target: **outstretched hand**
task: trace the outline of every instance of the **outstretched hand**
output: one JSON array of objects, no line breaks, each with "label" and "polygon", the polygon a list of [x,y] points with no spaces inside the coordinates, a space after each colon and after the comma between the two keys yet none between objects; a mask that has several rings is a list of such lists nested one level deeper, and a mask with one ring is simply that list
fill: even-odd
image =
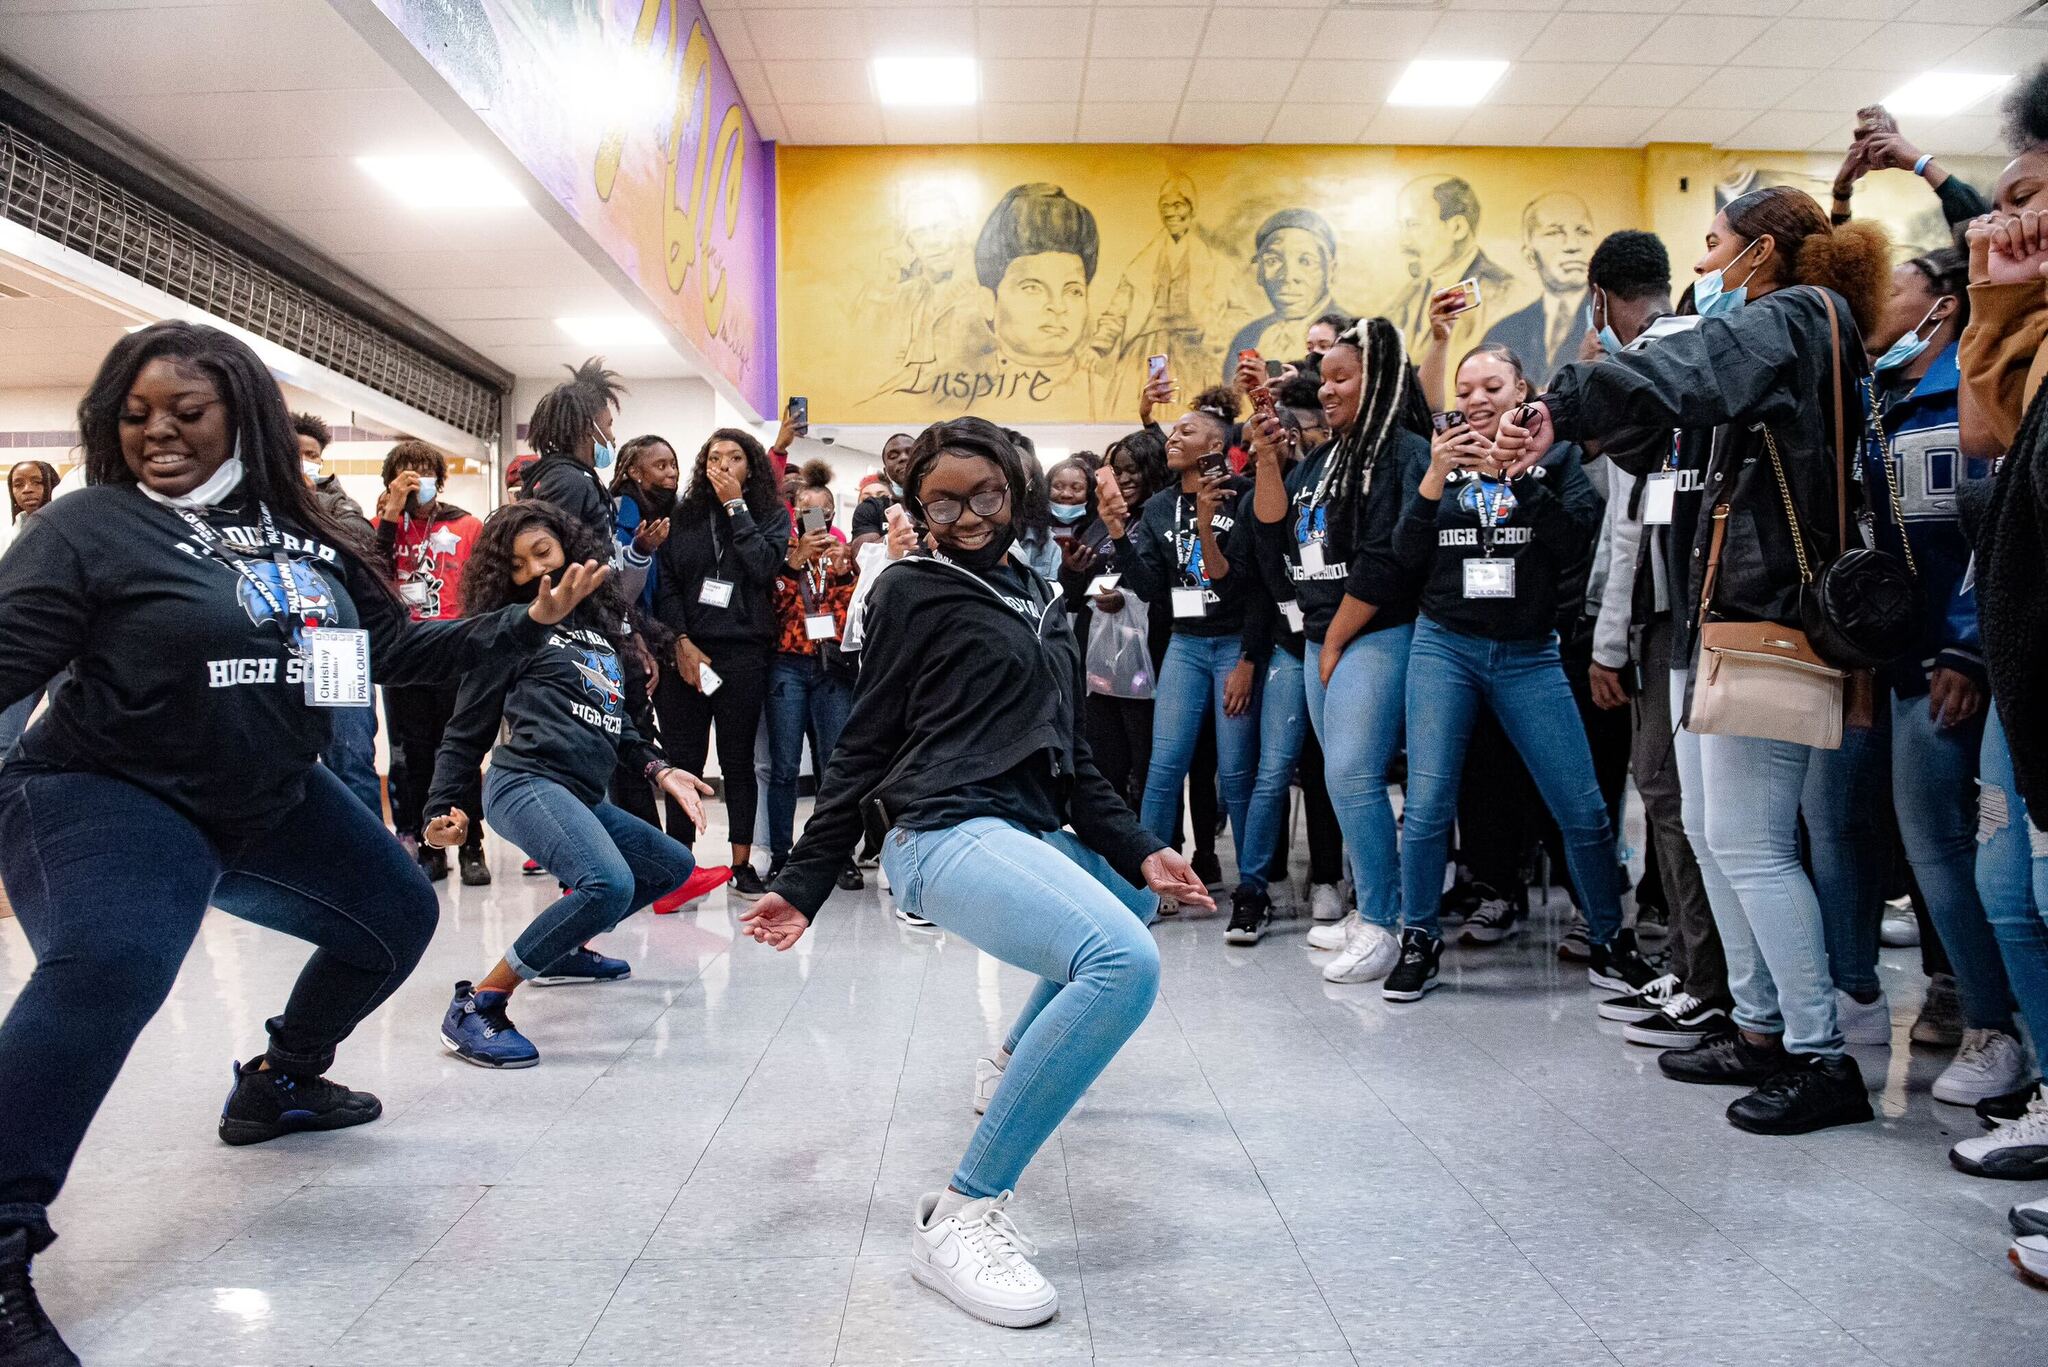
[{"label": "outstretched hand", "polygon": [[695,775],[672,767],[660,770],[655,781],[661,789],[678,803],[693,826],[700,830],[706,825],[701,797],[712,794],[713,788]]},{"label": "outstretched hand", "polygon": [[1141,870],[1148,888],[1183,905],[1193,905],[1214,911],[1215,902],[1201,879],[1179,852],[1166,848],[1155,852],[1142,862]]},{"label": "outstretched hand", "polygon": [[750,938],[783,952],[795,945],[808,928],[809,922],[800,911],[779,894],[771,892],[755,903],[754,907],[740,917],[741,928]]},{"label": "outstretched hand", "polygon": [[553,576],[544,575],[539,582],[534,601],[529,610],[532,619],[543,626],[554,626],[567,618],[578,606],[604,583],[611,571],[595,559],[564,567],[558,583]]}]

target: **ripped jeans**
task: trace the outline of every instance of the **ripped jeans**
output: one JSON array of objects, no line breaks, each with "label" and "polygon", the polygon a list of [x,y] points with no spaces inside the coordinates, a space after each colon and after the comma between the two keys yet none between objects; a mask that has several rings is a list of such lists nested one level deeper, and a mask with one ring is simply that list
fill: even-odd
[{"label": "ripped jeans", "polygon": [[1980,760],[1980,793],[1975,874],[1977,888],[1993,930],[2015,999],[2038,1049],[2048,1040],[2048,919],[2048,834],[2034,823],[2015,787],[2014,771],[2004,729],[1994,707],[1986,724]]}]

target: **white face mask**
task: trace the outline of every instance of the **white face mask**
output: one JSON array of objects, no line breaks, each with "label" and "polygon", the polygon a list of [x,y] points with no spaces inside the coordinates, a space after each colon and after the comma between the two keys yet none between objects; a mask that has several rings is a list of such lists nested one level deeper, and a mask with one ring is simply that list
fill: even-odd
[{"label": "white face mask", "polygon": [[190,510],[214,506],[221,502],[239,486],[244,476],[243,464],[238,457],[231,457],[218,468],[213,476],[186,494],[174,497],[164,495],[142,484],[137,485],[145,496],[167,507]]},{"label": "white face mask", "polygon": [[321,478],[323,465],[321,461],[302,460],[302,472],[307,482],[316,482]]}]

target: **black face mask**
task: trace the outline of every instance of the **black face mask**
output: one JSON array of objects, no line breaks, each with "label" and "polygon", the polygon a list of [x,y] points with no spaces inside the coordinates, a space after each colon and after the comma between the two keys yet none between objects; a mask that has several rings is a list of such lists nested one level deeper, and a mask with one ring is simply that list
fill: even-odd
[{"label": "black face mask", "polygon": [[940,553],[952,562],[974,571],[986,571],[1003,563],[1015,539],[1014,524],[1000,527],[987,543],[975,550],[955,550],[941,545]]},{"label": "black face mask", "polygon": [[637,491],[636,498],[646,515],[656,519],[670,517],[678,500],[678,491],[674,489],[640,487]]},{"label": "black face mask", "polygon": [[509,588],[508,601],[512,603],[530,604],[535,601],[540,580],[537,578],[524,584],[513,583]]}]

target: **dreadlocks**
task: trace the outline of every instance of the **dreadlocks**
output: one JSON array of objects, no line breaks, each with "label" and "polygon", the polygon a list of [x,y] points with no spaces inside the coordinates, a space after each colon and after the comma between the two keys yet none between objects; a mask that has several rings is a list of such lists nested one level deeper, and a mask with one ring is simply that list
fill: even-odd
[{"label": "dreadlocks", "polygon": [[571,378],[547,393],[536,404],[529,423],[529,440],[540,455],[572,454],[605,411],[615,407],[624,388],[615,372],[606,369],[601,358],[591,358],[570,371]]},{"label": "dreadlocks", "polygon": [[[1354,535],[1361,527],[1365,505],[1364,496],[1376,471],[1389,459],[1397,429],[1415,427],[1415,407],[1423,402],[1397,328],[1383,317],[1365,318],[1341,334],[1335,346],[1358,352],[1361,363],[1360,407],[1354,422],[1338,436],[1330,460],[1330,504],[1347,510]],[[1421,421],[1423,431],[1429,426],[1425,407]]]}]

